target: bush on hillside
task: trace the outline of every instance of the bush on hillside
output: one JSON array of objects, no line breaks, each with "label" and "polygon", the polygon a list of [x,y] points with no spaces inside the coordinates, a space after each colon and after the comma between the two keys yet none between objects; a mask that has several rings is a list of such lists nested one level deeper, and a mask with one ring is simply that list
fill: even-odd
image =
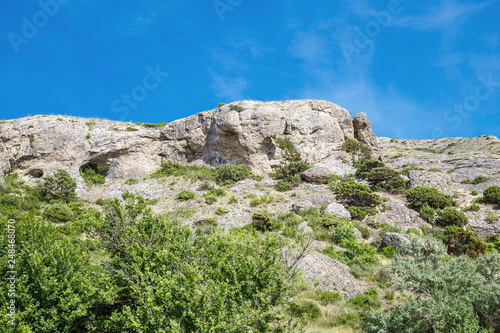
[{"label": "bush on hillside", "polygon": [[333,190],[336,195],[336,199],[340,201],[344,204],[349,206],[364,207],[373,207],[381,203],[381,198],[377,194],[373,193],[371,189],[366,185],[354,181],[350,181],[341,183],[333,189]]},{"label": "bush on hillside", "polygon": [[177,194],[176,199],[176,200],[181,202],[184,201],[188,201],[194,199],[195,195],[195,193],[191,191],[183,190]]},{"label": "bush on hillside", "polygon": [[279,138],[275,138],[278,147],[282,150],[283,156],[283,160],[279,167],[269,175],[276,180],[281,180],[282,182],[277,183],[278,189],[279,191],[288,190],[291,186],[294,187],[301,183],[301,174],[312,166],[307,161],[303,160],[299,151],[294,146],[290,139],[286,138],[285,139]]},{"label": "bush on hillside", "polygon": [[456,203],[451,196],[443,194],[436,189],[427,187],[420,186],[416,186],[406,191],[406,196],[408,200],[415,208],[419,209],[426,204],[430,207],[437,209],[442,209],[446,207],[456,206]]},{"label": "bush on hillside", "polygon": [[70,202],[76,198],[76,192],[75,192],[77,185],[76,181],[73,179],[67,171],[61,169],[55,171],[54,176],[48,176],[44,178],[42,183],[39,184],[38,188],[47,201],[54,200],[62,200],[66,202]]},{"label": "bush on hillside", "polygon": [[500,187],[496,185],[492,185],[485,189],[483,193],[483,200],[482,198],[483,203],[486,203],[500,205]]},{"label": "bush on hillside", "polygon": [[357,140],[352,138],[349,138],[342,144],[341,149],[352,155],[354,159],[365,159],[369,158],[372,152],[372,149],[368,146],[362,143]]},{"label": "bush on hillside", "polygon": [[462,212],[452,207],[446,207],[442,210],[437,210],[437,215],[436,224],[444,227],[454,225],[454,226],[463,227],[468,223],[468,219],[466,215]]},{"label": "bush on hillside", "polygon": [[443,242],[448,248],[448,253],[457,256],[464,254],[466,254],[474,258],[486,253],[487,247],[484,241],[480,238],[474,235],[470,230],[471,229],[465,230],[458,226],[447,226],[444,231],[442,237]]},{"label": "bush on hillside", "polygon": [[435,214],[435,210],[426,203],[420,208],[419,212],[422,218],[428,222],[433,222],[434,220]]},{"label": "bush on hillside", "polygon": [[252,176],[251,167],[244,165],[233,165],[226,164],[215,167],[215,179],[218,183],[223,185],[232,183],[240,181],[248,178]]},{"label": "bush on hillside", "polygon": [[61,223],[67,222],[73,219],[73,213],[72,211],[67,204],[63,204],[57,203],[47,206],[43,211],[43,216],[48,219],[54,222]]},{"label": "bush on hillside", "polygon": [[367,173],[365,175],[366,179],[371,185],[373,190],[378,191],[382,190],[386,191],[390,193],[399,193],[403,192],[406,188],[406,182],[397,171],[394,170],[387,167],[378,167],[372,169]]},{"label": "bush on hillside", "polygon": [[377,168],[385,167],[385,165],[383,162],[373,159],[365,159],[358,162],[353,165],[357,168],[356,175],[365,178],[366,176],[372,169]]}]

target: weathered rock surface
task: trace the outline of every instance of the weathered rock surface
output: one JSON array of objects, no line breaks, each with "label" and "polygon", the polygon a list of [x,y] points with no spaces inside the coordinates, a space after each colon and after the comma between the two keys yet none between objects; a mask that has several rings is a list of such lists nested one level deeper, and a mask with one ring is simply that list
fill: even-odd
[{"label": "weathered rock surface", "polygon": [[380,223],[386,223],[390,225],[399,227],[405,231],[409,228],[417,228],[422,225],[426,225],[432,227],[426,221],[421,218],[419,213],[407,207],[402,203],[397,201],[392,200],[385,203],[388,209],[384,212],[368,218],[371,220]]},{"label": "weathered rock surface", "polygon": [[313,233],[313,229],[309,226],[307,221],[303,221],[305,222],[300,223],[297,228],[298,228],[298,231],[304,235],[308,234],[312,234]]},{"label": "weathered rock surface", "polygon": [[493,235],[500,235],[500,220],[496,220],[498,221],[492,223],[488,223],[485,218],[480,218],[472,217],[474,218],[469,217],[469,222],[468,226],[470,226],[471,230],[479,236],[484,238]]},{"label": "weathered rock surface", "polygon": [[367,118],[366,113],[362,112],[363,113],[356,114],[354,118],[354,124],[355,138],[359,141],[369,146],[372,150],[372,157],[378,160],[382,160],[382,153],[380,148],[377,142],[377,138],[373,132],[371,126],[371,122]]},{"label": "weathered rock surface", "polygon": [[344,217],[350,220],[351,219],[351,215],[349,211],[341,204],[336,202],[331,202],[327,207],[324,212],[324,213],[334,215],[340,218]]},{"label": "weathered rock surface", "polygon": [[333,175],[345,176],[351,174],[355,173],[356,169],[346,162],[343,158],[339,157],[335,157],[333,158],[329,158],[322,162],[316,164],[310,169],[302,173],[302,176],[305,181],[323,184],[327,183],[328,179]]},{"label": "weathered rock surface", "polygon": [[300,200],[293,203],[292,204],[292,208],[291,210],[296,213],[298,213],[303,210],[306,210],[315,206],[313,204],[311,201],[307,200]]},{"label": "weathered rock surface", "polygon": [[248,212],[237,210],[233,210],[227,214],[217,219],[217,225],[226,232],[227,232],[234,228],[240,228],[252,223],[252,214]]},{"label": "weathered rock surface", "polygon": [[[273,102],[241,101],[175,121],[162,128],[147,128],[136,124],[95,119],[87,119],[63,116],[36,116],[0,122],[0,178],[13,168],[20,171],[20,175],[38,177],[49,174],[60,168],[68,170],[78,182],[80,187],[85,187],[78,172],[83,165],[94,165],[100,162],[108,162],[111,167],[107,179],[141,178],[157,170],[162,158],[186,163],[216,166],[224,163],[249,165],[255,172],[260,174],[268,172],[281,161],[280,149],[276,147],[274,137],[289,137],[305,159],[314,164],[329,158],[342,155],[341,146],[346,139],[355,137],[352,117],[348,111],[335,104],[326,101],[308,100]],[[365,128],[360,134],[365,138],[369,130]]]},{"label": "weathered rock surface", "polygon": [[451,177],[447,174],[442,172],[433,172],[418,170],[412,170],[408,172],[408,177],[410,182],[408,187],[412,188],[418,186],[422,186],[434,188],[445,194],[451,195],[454,193],[454,189],[452,185],[452,181]]},{"label": "weathered rock surface", "polygon": [[408,237],[409,236],[398,233],[386,233],[383,238],[381,242],[381,248],[386,248],[384,247],[392,246],[396,249],[400,247],[403,243],[408,241]]},{"label": "weathered rock surface", "polygon": [[351,298],[365,291],[365,288],[359,285],[347,266],[335,260],[324,254],[313,251],[309,253],[298,262],[298,268],[303,272],[306,279],[311,282],[320,290],[333,292],[337,292],[344,298]]}]

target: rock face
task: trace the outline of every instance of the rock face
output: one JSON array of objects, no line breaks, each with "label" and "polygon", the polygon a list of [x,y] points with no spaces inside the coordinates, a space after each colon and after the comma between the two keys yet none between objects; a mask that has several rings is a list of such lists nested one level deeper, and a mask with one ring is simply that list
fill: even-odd
[{"label": "rock face", "polygon": [[434,188],[445,194],[452,195],[454,191],[452,184],[452,180],[449,175],[441,172],[433,172],[417,170],[412,170],[408,172],[408,177],[410,181],[409,186],[410,188],[418,186],[422,186]]},{"label": "rock face", "polygon": [[[161,160],[166,159],[186,163],[216,166],[224,163],[249,165],[255,173],[265,174],[281,162],[280,149],[276,146],[274,136],[290,138],[303,157],[313,164],[342,155],[341,146],[346,139],[355,137],[354,126],[351,115],[348,111],[335,104],[326,101],[306,100],[274,102],[243,101],[227,105],[172,122],[163,128],[153,129],[130,123],[116,122],[98,119],[87,119],[62,116],[37,116],[0,122],[0,178],[13,167],[19,171],[21,176],[41,177],[59,168],[66,169],[83,186],[79,171],[82,166],[106,162],[112,167],[107,178],[140,178],[158,169]],[[371,145],[375,152],[379,151],[376,141],[372,141],[371,128],[365,126],[357,131],[359,137]]]},{"label": "rock face", "polygon": [[386,203],[387,209],[386,211],[369,218],[371,220],[381,223],[386,223],[390,225],[399,227],[405,231],[409,228],[417,228],[422,225],[426,225],[431,227],[426,221],[421,218],[419,213],[406,207],[403,203],[396,201],[389,201]]},{"label": "rock face", "polygon": [[343,158],[339,157],[330,158],[322,162],[316,164],[310,169],[302,173],[302,176],[305,181],[323,184],[327,183],[328,179],[333,175],[345,176],[351,174],[355,173],[356,169],[346,162]]},{"label": "rock face", "polygon": [[[234,103],[170,123],[162,131],[162,136],[166,143],[162,155],[174,157],[180,162],[188,163],[199,162],[214,166],[224,163],[249,165],[256,173],[266,173],[279,164],[281,158],[279,149],[276,145],[273,137],[289,137],[305,159],[314,164],[332,156],[341,155],[341,144],[348,138],[355,138],[351,114],[346,110],[330,102],[310,100],[300,100],[298,101],[269,102],[245,101]],[[366,128],[361,135],[371,139]],[[374,146],[373,150],[377,152],[378,146]]]},{"label": "rock face", "polygon": [[355,138],[359,141],[371,147],[372,151],[372,158],[382,161],[382,153],[380,148],[377,142],[377,138],[374,134],[371,127],[371,122],[367,118],[366,113],[362,112],[354,116],[354,122]]}]

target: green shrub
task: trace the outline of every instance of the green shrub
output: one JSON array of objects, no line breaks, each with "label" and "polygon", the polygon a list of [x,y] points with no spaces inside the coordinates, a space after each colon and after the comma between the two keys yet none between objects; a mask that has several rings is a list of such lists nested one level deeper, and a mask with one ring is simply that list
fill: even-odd
[{"label": "green shrub", "polygon": [[396,249],[391,245],[388,246],[382,249],[382,255],[388,258],[393,258],[394,255],[396,251]]},{"label": "green shrub", "polygon": [[226,164],[215,167],[215,177],[216,181],[220,184],[229,184],[243,180],[248,178],[252,176],[251,167],[244,165],[233,165]]},{"label": "green shrub", "polygon": [[448,253],[457,256],[464,254],[466,254],[474,258],[481,254],[486,253],[487,246],[482,239],[474,235],[469,229],[465,230],[458,226],[447,226],[444,231],[442,238],[443,242],[448,248]]},{"label": "green shrub", "polygon": [[151,178],[158,178],[168,176],[183,176],[193,182],[200,180],[207,180],[205,181],[215,180],[215,169],[210,167],[203,166],[183,165],[173,161],[161,162],[160,169],[155,172],[151,175]]},{"label": "green shrub", "polygon": [[366,175],[366,178],[372,187],[373,190],[378,191],[383,190],[392,193],[403,193],[406,187],[406,182],[397,171],[394,170],[387,167],[379,167],[371,169]]},{"label": "green shrub", "polygon": [[216,215],[222,216],[230,212],[230,211],[222,207],[217,207],[216,211],[215,212]]},{"label": "green shrub", "polygon": [[419,212],[422,218],[428,222],[433,222],[435,215],[435,210],[426,203],[423,203],[425,204],[421,207],[420,208]]},{"label": "green shrub", "polygon": [[262,210],[263,211],[255,212],[252,217],[253,225],[257,231],[274,231],[281,230],[283,226],[283,222],[276,219],[273,219],[271,215],[268,211]]},{"label": "green shrub", "polygon": [[385,167],[384,163],[380,161],[372,159],[365,159],[358,162],[353,165],[357,168],[356,175],[357,175],[363,178],[367,178],[366,177],[371,170],[377,168]]},{"label": "green shrub", "polygon": [[374,207],[364,207],[348,206],[346,207],[349,212],[350,212],[352,220],[353,219],[362,221],[366,216],[370,215],[372,216],[377,214],[378,210]]},{"label": "green shrub", "polygon": [[67,222],[73,219],[73,213],[72,211],[67,204],[61,204],[58,203],[47,206],[43,211],[43,216],[48,219],[54,222],[62,223]]},{"label": "green shrub", "polygon": [[286,190],[291,183],[295,187],[301,183],[301,174],[312,166],[307,161],[303,160],[299,151],[294,146],[290,139],[286,138],[284,139],[280,138],[276,138],[276,143],[283,153],[283,159],[279,167],[274,172],[270,173],[271,177],[277,180],[282,180],[276,184],[280,189],[280,191]]},{"label": "green shrub", "polygon": [[415,208],[419,209],[426,204],[430,207],[436,209],[443,209],[443,208],[456,205],[456,203],[451,196],[443,194],[436,189],[420,186],[416,186],[406,191],[406,196],[408,200]]},{"label": "green shrub", "polygon": [[288,310],[293,317],[303,318],[308,319],[315,319],[321,317],[321,311],[319,307],[315,302],[309,301],[297,301],[291,303]]},{"label": "green shrub", "polygon": [[437,210],[437,216],[436,223],[441,226],[448,226],[453,225],[461,227],[466,225],[468,223],[468,219],[466,215],[462,212],[454,208],[450,207],[446,207],[442,210]]},{"label": "green shrub", "polygon": [[288,191],[293,190],[294,186],[293,184],[287,181],[279,180],[275,183],[275,188],[277,191],[284,192]]},{"label": "green shrub", "polygon": [[500,205],[500,187],[495,185],[492,185],[485,189],[483,193],[483,197],[482,201],[485,203],[492,204]]},{"label": "green shrub", "polygon": [[371,286],[367,292],[368,293],[358,295],[355,297],[350,299],[348,302],[359,307],[365,312],[366,312],[372,309],[376,309],[380,307],[381,306],[381,302],[378,298],[378,293],[376,288],[372,286],[372,288]]},{"label": "green shrub", "polygon": [[133,178],[130,178],[126,180],[125,183],[127,185],[133,185],[138,183],[138,180]]},{"label": "green shrub", "polygon": [[54,176],[48,176],[44,178],[42,183],[40,183],[38,188],[39,190],[47,201],[54,200],[62,200],[66,202],[70,202],[76,198],[76,192],[75,192],[77,185],[76,181],[73,179],[67,171],[61,169],[55,171]]},{"label": "green shrub", "polygon": [[213,189],[208,192],[207,191],[207,195],[211,195],[219,197],[222,197],[226,195],[226,193],[225,189],[221,188],[217,188],[219,189]]},{"label": "green shrub", "polygon": [[450,258],[446,256],[446,247],[432,238],[422,239],[411,237],[408,243],[403,244],[395,255],[391,265],[390,271],[398,277],[399,287],[407,290],[415,296],[403,301],[399,302],[394,306],[387,309],[370,312],[367,317],[366,328],[367,333],[384,332],[444,332],[448,333],[457,332],[493,332],[497,327],[497,323],[500,316],[500,280],[492,275],[500,266],[500,254],[496,251],[490,254],[480,255],[475,259],[464,256]]},{"label": "green shrub", "polygon": [[480,210],[480,206],[478,204],[474,203],[464,208],[464,211],[472,211],[476,212]]},{"label": "green shrub", "polygon": [[340,244],[344,241],[357,241],[357,237],[356,236],[355,231],[352,225],[347,223],[343,223],[338,225],[333,229],[333,233],[332,236],[335,243],[339,245]]},{"label": "green shrub", "polygon": [[364,159],[365,159],[369,158],[372,152],[371,148],[367,145],[363,144],[357,140],[352,138],[348,138],[342,145],[341,149],[345,151],[353,156],[353,158]]},{"label": "green shrub", "polygon": [[475,185],[486,182],[490,179],[489,178],[484,176],[478,176],[472,180],[465,180],[460,183],[463,184],[473,184]]},{"label": "green shrub", "polygon": [[363,184],[352,181],[341,183],[332,189],[336,195],[336,199],[340,201],[346,205],[360,207],[373,207],[381,203],[381,199],[378,195],[373,193],[369,187]]},{"label": "green shrub", "polygon": [[183,190],[177,194],[176,199],[176,200],[181,202],[184,201],[188,201],[194,199],[195,195],[195,193],[187,190]]},{"label": "green shrub", "polygon": [[231,196],[228,201],[228,204],[237,204],[238,202],[237,198],[235,196]]},{"label": "green shrub", "polygon": [[197,226],[203,227],[205,226],[214,227],[218,224],[217,223],[215,218],[205,218],[198,220],[193,223]]},{"label": "green shrub", "polygon": [[475,195],[474,196],[478,195],[478,192],[476,190],[472,190],[471,193],[471,195]]},{"label": "green shrub", "polygon": [[368,239],[370,237],[371,233],[369,229],[360,225],[360,224],[356,222],[355,225],[354,223],[355,228],[359,230],[361,234],[363,239]]},{"label": "green shrub", "polygon": [[217,197],[214,195],[207,195],[205,198],[205,200],[206,204],[211,205],[215,203],[216,201],[217,203]]},{"label": "green shrub", "polygon": [[490,224],[492,224],[499,220],[499,216],[497,214],[493,213],[488,213],[487,217],[486,218],[486,222]]}]

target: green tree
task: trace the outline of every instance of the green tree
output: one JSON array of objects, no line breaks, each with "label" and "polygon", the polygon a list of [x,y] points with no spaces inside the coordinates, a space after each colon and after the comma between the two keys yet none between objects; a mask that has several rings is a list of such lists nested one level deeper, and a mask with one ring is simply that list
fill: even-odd
[{"label": "green tree", "polygon": [[44,178],[43,182],[39,184],[39,189],[46,199],[48,201],[52,199],[61,200],[68,202],[73,201],[76,197],[76,192],[75,192],[77,185],[76,181],[73,179],[67,171],[61,169],[55,171],[54,176],[48,176]]},{"label": "green tree", "polygon": [[283,160],[279,167],[274,172],[270,174],[273,178],[282,181],[277,183],[276,189],[282,191],[290,190],[291,188],[301,184],[301,174],[312,166],[307,161],[303,160],[299,151],[294,146],[290,139],[286,138],[284,139],[280,138],[276,138],[276,142],[282,151],[283,155]]},{"label": "green tree", "polygon": [[355,139],[351,138],[348,138],[342,145],[341,149],[345,151],[353,156],[353,158],[357,157],[359,159],[368,159],[370,156],[372,152],[371,148]]}]

